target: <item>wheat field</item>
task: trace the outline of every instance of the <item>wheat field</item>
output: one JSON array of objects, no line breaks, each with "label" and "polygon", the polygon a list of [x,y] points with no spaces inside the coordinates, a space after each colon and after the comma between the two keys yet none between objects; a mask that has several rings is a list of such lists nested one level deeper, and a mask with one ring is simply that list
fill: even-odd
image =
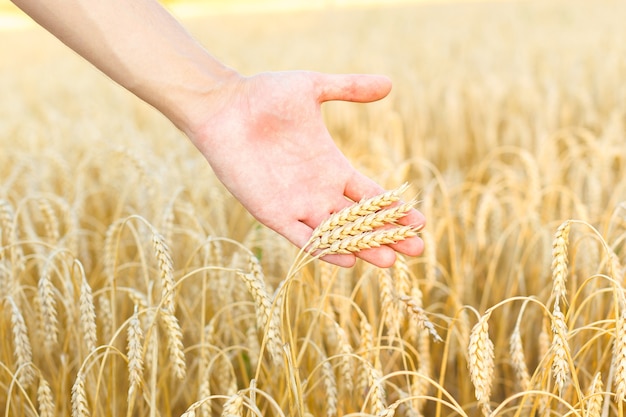
[{"label": "wheat field", "polygon": [[200,154],[166,119],[110,81],[40,29],[0,32],[0,409],[4,416],[425,416],[622,416],[626,394],[626,251],[626,3],[616,1],[500,1],[343,8],[335,6],[312,11],[213,15],[185,19],[189,28],[219,59],[247,74],[268,70],[298,69],[389,74],[395,84],[391,96],[375,104],[327,103],[323,110],[330,131],[354,165],[389,189],[399,189],[429,220],[419,233],[427,245],[423,257],[399,259],[391,269],[380,269],[364,263],[345,270],[304,256],[279,236],[256,223],[221,186]]}]

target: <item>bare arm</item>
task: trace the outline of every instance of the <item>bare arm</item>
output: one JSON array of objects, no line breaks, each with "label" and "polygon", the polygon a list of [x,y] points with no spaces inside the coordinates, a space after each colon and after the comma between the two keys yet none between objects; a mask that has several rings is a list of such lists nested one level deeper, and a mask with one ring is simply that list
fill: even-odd
[{"label": "bare arm", "polygon": [[82,0],[14,0],[14,3],[55,36],[114,80],[163,113],[185,132],[193,122],[195,102],[217,94],[220,84],[227,81],[237,79],[239,75],[216,60],[161,6],[155,0],[110,0],[104,1]]},{"label": "bare arm", "polygon": [[[205,157],[221,181],[254,217],[301,248],[306,243],[313,229],[326,217],[355,201],[384,192],[380,186],[355,170],[336,146],[324,124],[320,107],[323,102],[331,100],[370,102],[386,97],[391,87],[390,80],[381,76],[323,74],[303,71],[264,73],[245,78],[215,59],[164,9],[154,0],[12,0],[36,21],[114,80],[160,111],[187,135]],[[394,245],[363,251],[358,256],[378,266],[390,266],[395,261],[395,251],[410,255],[421,254],[423,242],[416,237]],[[354,255],[330,255],[324,259],[342,266],[351,266],[355,260]],[[414,209],[402,222],[421,225],[425,218]]]}]

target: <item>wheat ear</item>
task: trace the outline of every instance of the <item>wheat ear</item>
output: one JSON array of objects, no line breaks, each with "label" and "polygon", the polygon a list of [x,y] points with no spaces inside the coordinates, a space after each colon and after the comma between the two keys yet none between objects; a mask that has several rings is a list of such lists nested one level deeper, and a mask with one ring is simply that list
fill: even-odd
[{"label": "wheat ear", "polygon": [[16,359],[16,363],[19,369],[18,382],[24,387],[30,386],[34,379],[35,373],[32,362],[32,350],[30,341],[28,335],[28,330],[22,314],[12,297],[8,296],[7,300],[11,308],[11,323],[14,345],[14,352]]},{"label": "wheat ear", "polygon": [[181,328],[177,318],[170,310],[165,309],[161,309],[160,317],[164,324],[166,332],[169,353],[173,374],[177,379],[181,380],[185,378],[186,372],[186,365],[183,342],[183,336]]},{"label": "wheat ear", "polygon": [[238,392],[230,397],[224,404],[221,416],[224,417],[243,417],[243,401],[244,399],[242,394]]},{"label": "wheat ear", "polygon": [[426,314],[424,310],[419,304],[420,304],[416,299],[405,294],[400,296],[399,299],[406,307],[411,316],[416,319],[420,327],[428,331],[435,341],[439,342],[443,342],[443,339],[439,335],[435,328],[433,323],[429,319]]},{"label": "wheat ear", "polygon": [[55,417],[55,405],[54,400],[51,389],[47,381],[42,377],[40,377],[39,386],[37,392],[37,399],[39,406],[39,417]]},{"label": "wheat ear", "polygon": [[522,390],[526,391],[531,389],[530,382],[530,377],[526,362],[519,325],[516,325],[510,338],[509,344],[509,348],[512,364],[516,374],[517,378]]},{"label": "wheat ear", "polygon": [[312,246],[318,249],[326,249],[331,247],[332,243],[350,236],[354,236],[372,231],[387,224],[395,224],[397,220],[405,216],[414,206],[416,202],[411,200],[411,202],[402,204],[386,209],[375,212],[356,218],[352,221],[325,232],[318,236],[316,236]]},{"label": "wheat ear", "polygon": [[135,306],[134,313],[129,322],[127,330],[127,341],[128,363],[129,378],[128,401],[131,404],[141,384],[144,366],[143,359],[143,348],[142,343],[143,337],[143,333],[138,315],[138,309],[136,304]]},{"label": "wheat ear", "polygon": [[594,377],[590,386],[587,393],[587,405],[585,414],[585,417],[600,417],[602,412],[603,398],[603,385],[600,372],[597,372]]},{"label": "wheat ear", "polygon": [[54,288],[51,277],[51,268],[50,264],[53,260],[49,259],[43,269],[42,275],[38,282],[38,294],[37,299],[39,303],[39,308],[41,316],[40,327],[44,340],[44,347],[48,350],[52,349],[57,342],[58,338],[58,324],[56,304],[56,300],[54,296]]},{"label": "wheat ear", "polygon": [[272,300],[266,289],[264,282],[261,275],[253,273],[239,273],[238,275],[242,278],[255,303],[258,330],[264,334],[267,339],[266,346],[274,364],[278,366],[282,363],[282,343],[280,333],[280,320],[275,308],[272,307]]},{"label": "wheat ear", "polygon": [[555,305],[559,304],[561,299],[564,299],[566,295],[566,282],[568,274],[568,253],[569,235],[571,223],[569,220],[564,222],[560,225],[555,233],[554,237],[552,255],[552,262],[551,266],[552,270],[552,278],[553,284],[552,295]]},{"label": "wheat ear", "polygon": [[561,312],[559,307],[556,304],[552,316],[552,327],[553,337],[551,346],[551,350],[553,357],[552,368],[554,379],[560,395],[568,378],[569,374],[568,358],[570,354],[567,339],[568,330],[563,313]]},{"label": "wheat ear", "polygon": [[371,364],[367,364],[368,376],[370,387],[369,394],[371,409],[373,415],[379,415],[383,413],[387,407],[386,400],[386,393],[382,381],[382,373]]},{"label": "wheat ear", "polygon": [[83,276],[81,284],[81,290],[79,303],[81,327],[87,352],[91,352],[96,349],[97,339],[96,314],[91,287],[89,285],[85,277]]},{"label": "wheat ear", "polygon": [[335,322],[333,322],[335,331],[337,338],[337,345],[340,356],[339,370],[342,377],[344,386],[346,390],[346,394],[352,392],[354,383],[352,373],[353,365],[352,357],[353,351],[345,331]]},{"label": "wheat ear", "polygon": [[337,384],[334,372],[330,361],[326,357],[322,363],[322,372],[325,396],[326,408],[326,417],[333,417],[337,416],[337,409],[338,397]]},{"label": "wheat ear", "polygon": [[155,230],[153,230],[152,239],[154,253],[157,260],[160,277],[162,292],[162,308],[174,315],[175,310],[175,284],[173,263],[168,246],[166,245],[163,237]]},{"label": "wheat ear", "polygon": [[469,344],[469,352],[468,362],[471,380],[475,389],[475,395],[485,417],[491,413],[491,408],[489,403],[490,399],[494,368],[494,346],[489,337],[488,330],[489,330],[488,321],[490,314],[485,314],[479,320],[470,333]]},{"label": "wheat ear", "polygon": [[313,232],[312,239],[321,238],[325,233],[342,226],[348,223],[353,222],[360,218],[376,212],[383,208],[388,206],[399,200],[401,195],[409,187],[407,182],[400,187],[394,190],[389,191],[371,198],[362,200],[358,203],[341,210],[335,213],[317,227]]},{"label": "wheat ear", "polygon": [[72,387],[71,394],[72,417],[89,417],[90,415],[86,396],[84,375],[79,371],[75,382]]},{"label": "wheat ear", "polygon": [[[417,236],[417,232],[422,229],[422,225],[408,225],[385,229],[379,229],[350,236],[345,237],[341,236],[336,240],[332,241],[329,246],[321,251],[320,256],[332,254],[346,254],[357,253],[366,249],[377,248],[383,245],[395,244],[411,237]],[[311,250],[318,250],[314,245]]]},{"label": "wheat ear", "polygon": [[616,319],[615,326],[615,337],[613,346],[612,367],[615,377],[614,385],[615,391],[615,401],[620,402],[624,401],[626,394],[626,310],[622,310],[620,317]]}]

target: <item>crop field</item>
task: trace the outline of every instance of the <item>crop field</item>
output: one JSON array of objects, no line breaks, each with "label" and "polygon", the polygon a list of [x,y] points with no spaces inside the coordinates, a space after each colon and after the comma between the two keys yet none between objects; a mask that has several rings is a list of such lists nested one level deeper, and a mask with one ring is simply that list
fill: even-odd
[{"label": "crop field", "polygon": [[399,257],[393,268],[381,269],[362,262],[347,270],[305,257],[281,237],[257,223],[221,185],[198,150],[160,114],[112,82],[40,28],[0,32],[0,416],[186,416],[431,416],[623,416],[626,394],[626,3],[615,1],[462,2],[360,7],[329,6],[307,11],[238,13],[185,17],[186,26],[219,59],[246,74],[269,70],[307,69],[329,72],[383,73],[391,77],[395,86],[389,97],[373,104],[327,103],[323,108],[329,131],[355,166],[391,191],[408,182],[403,199],[415,198],[428,223],[420,233],[426,248],[422,257]]}]

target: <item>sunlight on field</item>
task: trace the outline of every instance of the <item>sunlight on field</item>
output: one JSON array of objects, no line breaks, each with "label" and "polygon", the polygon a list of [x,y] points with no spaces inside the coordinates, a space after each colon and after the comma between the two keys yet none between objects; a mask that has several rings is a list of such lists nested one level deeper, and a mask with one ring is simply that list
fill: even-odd
[{"label": "sunlight on field", "polygon": [[[406,4],[454,2],[455,3],[474,0],[319,0],[315,1],[309,0],[192,0],[188,1],[173,1],[165,2],[166,6],[178,17],[186,18],[228,13],[274,12],[279,11],[284,12],[301,10],[317,10],[331,8],[360,7],[367,7],[384,5],[388,6]],[[22,29],[31,27],[35,24],[29,17],[24,14],[8,0],[0,0],[0,31]],[[506,1],[504,0],[489,0],[493,1]]]},{"label": "sunlight on field", "polygon": [[323,107],[329,130],[354,165],[391,190],[408,181],[405,199],[416,197],[429,222],[421,234],[427,248],[422,258],[401,258],[393,268],[381,269],[362,263],[349,270],[314,261],[292,270],[298,250],[251,218],[217,180],[200,154],[166,119],[103,76],[41,29],[0,32],[0,387],[0,410],[11,416],[290,416],[508,416],[622,416],[626,397],[626,97],[626,3],[619,1],[525,1],[403,4],[258,13],[184,14],[187,27],[214,55],[247,75],[269,70],[307,69],[332,72],[372,72],[390,75],[395,87],[388,98],[368,105],[332,102]]}]

